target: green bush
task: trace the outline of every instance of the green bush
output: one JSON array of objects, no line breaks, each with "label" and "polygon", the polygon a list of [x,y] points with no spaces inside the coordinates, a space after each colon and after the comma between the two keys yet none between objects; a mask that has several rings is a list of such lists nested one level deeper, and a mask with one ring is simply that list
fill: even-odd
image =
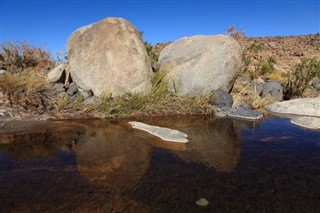
[{"label": "green bush", "polygon": [[262,59],[260,60],[258,65],[257,68],[258,73],[257,74],[261,76],[266,75],[264,74],[269,74],[275,71],[275,69],[274,65],[276,62],[275,58],[271,56],[266,59]]},{"label": "green bush", "polygon": [[288,73],[287,79],[287,83],[285,87],[284,94],[284,99],[286,100],[290,99],[294,97],[300,97],[307,88],[311,80],[317,76],[320,77],[320,61],[315,58],[309,59],[311,58],[303,58],[300,63],[295,65],[292,71]]},{"label": "green bush", "polygon": [[260,50],[262,49],[262,44],[255,42],[251,44],[248,48],[248,50],[252,51],[256,53]]},{"label": "green bush", "polygon": [[158,60],[159,55],[154,51],[152,44],[148,42],[144,42],[145,44],[146,49],[149,57],[151,61],[151,63],[157,62]]}]

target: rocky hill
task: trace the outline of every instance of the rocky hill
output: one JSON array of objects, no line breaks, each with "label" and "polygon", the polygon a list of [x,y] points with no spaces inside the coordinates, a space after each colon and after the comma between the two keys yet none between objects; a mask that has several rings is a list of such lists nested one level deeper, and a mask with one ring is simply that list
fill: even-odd
[{"label": "rocky hill", "polygon": [[288,72],[293,65],[300,62],[300,59],[303,57],[314,58],[312,57],[320,58],[320,34],[318,34],[299,36],[285,36],[265,37],[254,37],[246,39],[246,40],[243,46],[244,49],[248,54],[253,66],[256,66],[259,62],[259,60],[272,56],[276,60],[274,65],[276,70],[282,72]]}]

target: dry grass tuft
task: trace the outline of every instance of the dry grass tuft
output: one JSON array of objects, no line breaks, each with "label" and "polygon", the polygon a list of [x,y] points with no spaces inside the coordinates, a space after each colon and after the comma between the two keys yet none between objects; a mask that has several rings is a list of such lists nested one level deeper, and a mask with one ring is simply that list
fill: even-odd
[{"label": "dry grass tuft", "polygon": [[4,94],[9,101],[10,104],[15,105],[19,105],[26,109],[35,109],[43,111],[46,108],[50,108],[51,102],[51,93],[50,95],[48,84],[43,76],[38,75],[36,72],[30,72],[32,71],[27,72],[23,72],[10,74],[6,74],[0,77],[0,89]]},{"label": "dry grass tuft", "polygon": [[231,95],[233,96],[234,102],[234,106],[237,106],[243,103],[245,103],[255,109],[261,109],[265,106],[267,105],[275,102],[274,98],[269,96],[265,97],[260,97],[256,90],[254,89],[256,85],[253,85],[253,81],[249,82],[242,82],[239,80],[237,80],[234,85]]},{"label": "dry grass tuft", "polygon": [[208,97],[197,97],[179,96],[175,93],[170,93],[168,87],[168,82],[164,80],[165,72],[157,72],[152,81],[152,86],[150,92],[146,95],[131,94],[127,94],[122,96],[113,98],[111,94],[107,94],[103,95],[100,99],[100,103],[96,107],[98,111],[102,113],[107,117],[114,116],[118,117],[127,116],[159,116],[177,114],[181,115],[202,114],[208,114],[212,113],[212,107],[208,103]]},{"label": "dry grass tuft", "polygon": [[68,94],[64,93],[61,93],[63,94],[57,96],[55,102],[55,108],[56,112],[59,112],[66,108],[69,104],[70,101],[69,98]]}]

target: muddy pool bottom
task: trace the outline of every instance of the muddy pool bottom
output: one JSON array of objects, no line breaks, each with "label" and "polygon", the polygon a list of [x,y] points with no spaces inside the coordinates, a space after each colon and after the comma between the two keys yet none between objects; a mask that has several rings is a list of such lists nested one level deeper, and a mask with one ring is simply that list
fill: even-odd
[{"label": "muddy pool bottom", "polygon": [[186,133],[190,142],[183,144],[168,143],[137,129],[131,128],[127,120],[115,121],[87,120],[76,121],[16,122],[1,123],[0,134],[0,212],[162,212],[320,212],[320,131],[312,131],[292,125],[285,118],[270,118],[259,121],[246,121],[223,118],[210,118],[192,117],[188,118],[142,120],[148,124],[169,127]]}]

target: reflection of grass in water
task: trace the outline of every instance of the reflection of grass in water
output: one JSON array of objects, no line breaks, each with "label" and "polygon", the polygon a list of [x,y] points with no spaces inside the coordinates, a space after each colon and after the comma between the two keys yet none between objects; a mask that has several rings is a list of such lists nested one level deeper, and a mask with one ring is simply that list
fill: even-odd
[{"label": "reflection of grass in water", "polygon": [[[22,124],[22,126],[12,126],[13,131],[21,131],[17,133],[11,133],[0,135],[0,137],[4,137],[5,144],[0,144],[0,149],[7,151],[12,158],[16,161],[21,161],[26,160],[32,158],[47,158],[53,156],[57,150],[72,151],[76,145],[76,142],[80,136],[84,134],[84,130],[82,126],[76,125],[73,127],[69,120],[68,124],[64,123],[53,123],[47,124],[39,123],[35,125],[29,123],[30,127],[24,128]],[[48,130],[42,131],[45,129],[53,129],[49,131]]]},{"label": "reflection of grass in water", "polygon": [[20,162],[18,161],[23,161],[30,158],[46,158],[52,156],[56,151],[56,147],[55,147],[47,141],[47,136],[43,134],[32,134],[28,133],[30,134],[24,134],[18,135],[20,134],[13,135],[14,139],[14,141],[8,144],[4,144],[0,146],[2,149],[6,150],[15,161]]}]

